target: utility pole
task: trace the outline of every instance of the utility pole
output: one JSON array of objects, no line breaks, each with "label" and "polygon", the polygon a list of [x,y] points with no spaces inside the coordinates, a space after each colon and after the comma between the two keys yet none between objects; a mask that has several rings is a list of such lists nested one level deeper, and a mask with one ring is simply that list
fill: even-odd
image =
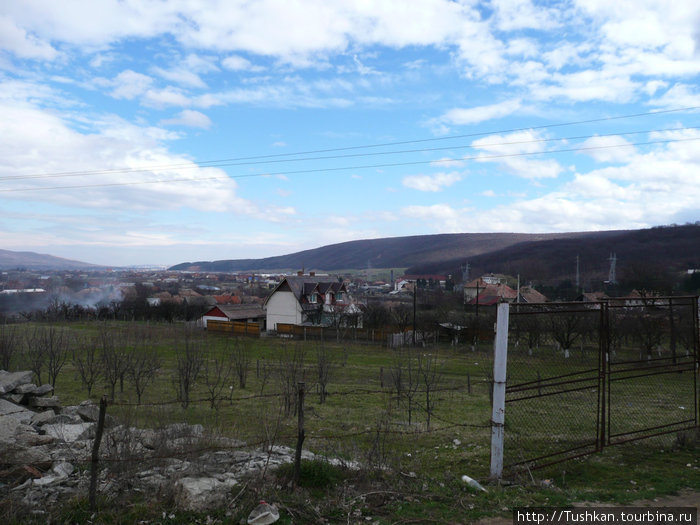
[{"label": "utility pole", "polygon": [[414,281],[413,294],[413,331],[412,336],[413,346],[416,347],[416,308],[417,300],[416,302],[417,292],[417,281],[418,280]]},{"label": "utility pole", "polygon": [[577,255],[576,258],[576,293],[579,294],[580,292],[580,264],[579,255]]}]

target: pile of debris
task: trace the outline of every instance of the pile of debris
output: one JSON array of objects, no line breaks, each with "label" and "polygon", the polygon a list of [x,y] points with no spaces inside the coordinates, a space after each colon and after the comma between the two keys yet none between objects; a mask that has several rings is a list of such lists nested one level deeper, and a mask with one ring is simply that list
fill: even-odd
[{"label": "pile of debris", "polygon": [[[233,439],[207,435],[201,425],[173,424],[157,429],[141,429],[118,424],[107,415],[104,433],[101,443],[98,493],[108,498],[130,491],[137,491],[157,497],[173,496],[177,506],[184,510],[203,510],[231,505],[233,488],[245,477],[294,461],[294,451],[287,447],[274,446],[264,450],[246,450],[245,443]],[[62,407],[55,396],[45,397],[54,390],[49,385],[39,386],[32,384],[33,373],[29,372],[6,372],[0,370],[0,499],[10,498],[37,514],[44,514],[43,509],[64,503],[74,496],[87,498],[90,474],[88,467],[95,438],[99,407],[87,400],[77,406]],[[303,458],[313,460],[314,454],[304,451]]]}]

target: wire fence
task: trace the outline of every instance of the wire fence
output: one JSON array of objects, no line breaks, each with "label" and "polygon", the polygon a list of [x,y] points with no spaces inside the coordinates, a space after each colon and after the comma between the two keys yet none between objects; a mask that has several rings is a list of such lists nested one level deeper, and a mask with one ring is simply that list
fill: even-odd
[{"label": "wire fence", "polygon": [[697,383],[698,339],[697,297],[651,297],[581,304],[571,303],[514,306],[511,316],[505,439],[506,464],[512,467],[537,467],[595,452],[608,445],[691,429],[698,425],[698,387]]}]

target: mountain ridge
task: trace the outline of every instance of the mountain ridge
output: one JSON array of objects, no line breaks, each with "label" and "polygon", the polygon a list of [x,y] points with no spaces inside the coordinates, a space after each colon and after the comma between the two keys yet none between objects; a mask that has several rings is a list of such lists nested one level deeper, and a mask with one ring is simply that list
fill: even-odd
[{"label": "mountain ridge", "polygon": [[18,268],[33,270],[65,270],[96,269],[103,268],[103,266],[83,262],[29,251],[15,251],[0,249],[0,269],[5,270],[10,270]]},{"label": "mountain ridge", "polygon": [[574,239],[612,235],[623,233],[624,229],[604,232],[578,232],[531,234],[513,233],[458,233],[408,236],[349,241],[324,246],[284,255],[257,259],[229,259],[210,261],[187,262],[172,266],[171,270],[224,272],[239,271],[281,270],[308,268],[331,271],[345,269],[409,267],[431,263],[436,264],[453,259],[468,258],[503,249],[526,242],[537,242],[561,239]]}]

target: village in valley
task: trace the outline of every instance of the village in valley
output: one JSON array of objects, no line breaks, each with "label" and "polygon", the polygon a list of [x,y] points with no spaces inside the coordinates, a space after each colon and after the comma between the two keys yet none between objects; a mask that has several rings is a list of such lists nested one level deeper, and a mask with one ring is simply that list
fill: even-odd
[{"label": "village in valley", "polygon": [[[204,329],[231,331],[234,322],[245,335],[276,334],[293,326],[322,327],[350,326],[354,328],[381,328],[405,324],[391,314],[415,302],[419,318],[426,318],[438,328],[457,325],[460,312],[475,312],[480,307],[493,307],[502,302],[520,304],[574,301],[586,303],[608,300],[621,304],[639,304],[645,297],[662,294],[653,290],[621,290],[617,285],[613,256],[608,280],[600,283],[597,289],[587,290],[580,286],[578,275],[568,287],[549,288],[547,296],[531,284],[520,283],[520,276],[487,273],[472,279],[467,261],[461,268],[461,275],[409,274],[399,269],[375,269],[336,273],[319,271],[233,272],[174,271],[163,268],[52,270],[7,269],[0,272],[0,318],[12,322],[33,320],[132,319],[191,322]],[[378,323],[376,309],[383,311]],[[688,276],[694,275],[695,270],[688,270]]]}]

